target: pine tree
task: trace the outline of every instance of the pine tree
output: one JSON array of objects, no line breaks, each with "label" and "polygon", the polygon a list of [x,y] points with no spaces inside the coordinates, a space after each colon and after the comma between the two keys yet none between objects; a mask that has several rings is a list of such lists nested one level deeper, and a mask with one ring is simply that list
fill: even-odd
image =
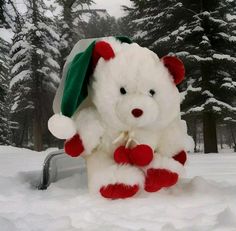
[{"label": "pine tree", "polygon": [[90,0],[56,0],[56,1],[62,8],[62,13],[57,19],[59,31],[60,39],[60,51],[61,55],[59,63],[62,69],[67,56],[68,56],[73,47],[78,40],[84,38],[84,23],[81,17],[83,13],[88,11],[88,6],[94,1]]},{"label": "pine tree", "polygon": [[8,111],[8,105],[6,101],[7,90],[8,86],[8,80],[9,60],[8,54],[9,50],[9,45],[7,42],[0,38],[0,87],[0,145],[7,144],[9,144],[9,127],[7,115]]},{"label": "pine tree", "polygon": [[[183,108],[186,118],[198,114],[202,115],[204,136],[204,147],[205,153],[212,152],[217,152],[216,131],[216,122],[221,123],[228,119],[232,121],[236,119],[236,109],[233,104],[233,99],[235,99],[236,91],[236,83],[235,78],[236,65],[235,47],[232,35],[230,28],[230,24],[226,19],[226,15],[231,9],[231,3],[227,1],[222,0],[220,1],[205,1],[199,9],[194,21],[186,25],[186,31],[191,31],[183,37],[183,44],[186,40],[188,46],[186,50],[188,53],[183,54],[183,58],[193,65],[189,65],[189,75],[192,75],[188,83],[188,87],[185,92],[185,99],[183,102]],[[199,71],[198,75],[195,74]],[[196,65],[198,69],[196,71]]]},{"label": "pine tree", "polygon": [[21,134],[16,134],[16,143],[21,146],[25,138],[28,141],[28,137],[32,137],[32,141],[34,145],[34,149],[38,151],[43,150],[43,137],[48,137],[48,132],[46,127],[48,118],[52,112],[51,107],[56,88],[59,82],[58,71],[60,67],[57,61],[57,58],[60,54],[58,49],[59,43],[59,37],[53,28],[54,26],[52,20],[45,16],[45,11],[46,7],[42,0],[34,0],[30,1],[26,1],[27,10],[21,30],[18,30],[13,39],[13,43],[10,54],[12,59],[11,80],[10,85],[12,102],[11,107],[12,120],[18,122],[19,126],[16,133],[20,131]]},{"label": "pine tree", "polygon": [[13,0],[0,0],[0,29],[1,27],[5,28],[9,28],[14,29],[15,25],[15,24],[19,24],[19,21],[20,13],[19,13],[17,8],[16,5]]},{"label": "pine tree", "polygon": [[0,0],[0,24],[1,26],[6,24],[6,21],[4,13],[5,0]]},{"label": "pine tree", "polygon": [[235,120],[236,110],[233,104],[235,97],[235,66],[235,44],[233,32],[230,28],[234,25],[227,20],[227,14],[231,13],[235,3],[225,0],[185,0],[179,1],[175,0],[143,1],[133,0],[135,7],[129,10],[132,17],[132,21],[131,25],[136,28],[135,38],[144,45],[152,49],[160,56],[166,55],[171,52],[183,59],[187,70],[187,76],[186,80],[179,88],[184,90],[182,107],[183,113],[183,117],[188,120],[195,118],[201,118],[204,126],[204,140],[205,152],[217,152],[216,123],[227,119],[228,117],[231,121]]},{"label": "pine tree", "polygon": [[91,16],[89,21],[86,26],[85,32],[85,36],[89,38],[97,38],[102,37],[119,35],[119,26],[117,20],[109,15],[108,15],[106,11],[105,11],[103,15],[100,15],[98,11],[97,12],[95,11]]},{"label": "pine tree", "polygon": [[8,7],[9,9],[9,3],[8,5],[6,0],[0,0],[0,29],[1,27],[8,28],[10,27],[10,21],[11,17]]}]

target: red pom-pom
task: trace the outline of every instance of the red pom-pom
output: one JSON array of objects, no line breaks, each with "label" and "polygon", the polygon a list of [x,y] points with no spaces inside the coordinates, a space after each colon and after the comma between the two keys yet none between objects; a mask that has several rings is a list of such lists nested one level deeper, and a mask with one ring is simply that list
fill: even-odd
[{"label": "red pom-pom", "polygon": [[147,175],[145,181],[145,190],[148,192],[155,192],[159,190],[164,187],[168,187],[172,186],[177,183],[178,179],[178,174],[170,171],[166,169],[154,169],[152,168],[147,170]]},{"label": "red pom-pom", "polygon": [[174,159],[179,162],[183,165],[184,165],[187,159],[187,156],[185,151],[183,149],[182,151],[177,154],[178,155],[173,156],[173,160]]},{"label": "red pom-pom", "polygon": [[115,54],[110,44],[104,41],[100,41],[96,43],[94,48],[92,58],[93,64],[93,68],[95,68],[99,59],[102,57],[105,61],[110,60],[110,59],[115,57]]},{"label": "red pom-pom", "polygon": [[124,199],[130,197],[131,197],[137,193],[139,189],[139,186],[137,185],[128,185],[120,183],[115,183],[117,184],[110,184],[106,186],[103,186],[100,190],[101,195],[106,198],[113,199]]},{"label": "red pom-pom", "polygon": [[185,74],[185,70],[183,62],[179,59],[175,57],[171,56],[166,56],[161,59],[165,66],[169,71],[172,76],[173,76],[174,82],[177,85],[183,81]]},{"label": "red pom-pom", "polygon": [[121,146],[117,148],[114,153],[114,159],[116,163],[121,164],[126,164],[130,163],[129,161],[129,157],[130,149],[126,148],[124,147],[126,146]]},{"label": "red pom-pom", "polygon": [[68,140],[67,139],[64,145],[64,149],[66,153],[72,157],[76,157],[80,155],[84,150],[84,148],[81,140],[79,134],[74,135],[71,139]]},{"label": "red pom-pom", "polygon": [[132,149],[129,155],[129,158],[132,164],[139,166],[145,166],[149,164],[152,160],[153,158],[153,151],[151,147],[147,145],[143,144],[139,145],[138,145]]}]

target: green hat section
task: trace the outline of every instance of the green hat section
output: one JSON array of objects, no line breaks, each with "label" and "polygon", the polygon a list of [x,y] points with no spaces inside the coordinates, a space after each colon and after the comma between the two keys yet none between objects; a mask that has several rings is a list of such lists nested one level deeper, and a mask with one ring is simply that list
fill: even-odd
[{"label": "green hat section", "polygon": [[[61,105],[61,110],[62,114],[68,117],[71,117],[85,98],[88,96],[88,89],[89,77],[92,73],[92,57],[93,51],[96,41],[93,41],[85,51],[76,55],[72,61],[68,69],[66,77],[63,95]],[[127,37],[117,36],[119,37],[115,37],[121,42],[130,44],[133,42]]]}]

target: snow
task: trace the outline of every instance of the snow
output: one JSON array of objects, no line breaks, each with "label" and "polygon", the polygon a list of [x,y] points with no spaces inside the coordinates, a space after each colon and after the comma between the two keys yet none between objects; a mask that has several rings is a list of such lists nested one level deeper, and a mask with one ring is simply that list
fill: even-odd
[{"label": "snow", "polygon": [[212,109],[217,112],[220,112],[221,110],[221,108],[216,106],[213,106]]},{"label": "snow", "polygon": [[51,184],[48,190],[42,191],[38,191],[29,184],[32,177],[38,174],[44,159],[50,150],[39,153],[25,149],[14,148],[12,147],[0,146],[0,223],[1,231],[98,231],[103,230],[116,231],[131,231],[135,230],[144,231],[191,231],[236,231],[236,155],[235,153],[207,154],[190,154],[189,159],[186,178],[181,180],[176,187],[166,190],[162,190],[156,193],[150,194],[143,192],[134,198],[126,200],[119,200],[111,201],[89,195],[85,182],[86,180],[85,175],[77,175],[61,180],[56,183]]},{"label": "snow", "polygon": [[14,35],[12,31],[10,29],[0,28],[0,38],[1,38],[10,43],[12,42],[13,35]]},{"label": "snow", "polygon": [[229,61],[236,62],[236,58],[235,57],[231,57],[230,55],[215,54],[213,56],[214,59],[221,60],[225,60]]},{"label": "snow", "polygon": [[170,37],[168,36],[164,36],[166,37],[163,37],[157,40],[152,44],[155,45],[162,42],[166,42],[170,40]]},{"label": "snow", "polygon": [[189,84],[186,90],[180,93],[181,95],[181,103],[183,101],[188,93],[189,92],[201,92],[202,88],[200,87],[193,87],[189,82]]},{"label": "snow", "polygon": [[194,107],[190,109],[184,113],[182,114],[194,113],[198,112],[202,112],[204,109],[204,107],[202,106],[197,106],[195,107]]},{"label": "snow", "polygon": [[225,83],[221,85],[221,87],[225,87],[231,89],[229,88],[234,89],[235,89],[236,85],[236,82],[233,82],[232,80],[231,84],[229,81],[229,83]]},{"label": "snow", "polygon": [[179,52],[176,52],[176,55],[179,56],[185,57],[185,56],[189,55],[189,52],[183,51]]},{"label": "snow", "polygon": [[236,107],[232,107],[232,106],[226,103],[221,101],[214,98],[209,98],[209,100],[208,98],[203,106],[204,107],[206,105],[211,104],[215,104],[227,109],[231,111],[232,111],[236,112]]},{"label": "snow", "polygon": [[201,57],[197,55],[190,55],[189,58],[193,58],[197,60],[199,62],[208,61],[206,62],[212,61],[212,58],[210,57]]},{"label": "snow", "polygon": [[31,73],[32,72],[28,70],[24,70],[22,71],[18,74],[14,76],[10,82],[10,89],[19,81],[21,81],[27,78],[29,78],[29,77]]},{"label": "snow", "polygon": [[144,38],[148,33],[146,31],[142,31],[140,30],[136,32],[135,37],[136,38]]},{"label": "snow", "polygon": [[58,41],[60,40],[60,38],[59,34],[58,34],[53,30],[54,29],[44,23],[38,23],[39,27],[39,28],[44,29],[48,31],[52,37],[54,39]]},{"label": "snow", "polygon": [[222,26],[226,26],[227,24],[224,20],[218,19],[211,17],[209,17],[209,20],[217,24],[220,24]]},{"label": "snow", "polygon": [[60,65],[53,59],[49,57],[48,57],[46,61],[49,62],[47,63],[51,65],[51,66],[59,69],[60,67]]},{"label": "snow", "polygon": [[197,26],[191,31],[194,32],[201,32],[205,30],[202,28],[203,27]]},{"label": "snow", "polygon": [[236,36],[231,36],[229,39],[230,42],[236,42]]},{"label": "snow", "polygon": [[202,92],[202,95],[205,95],[210,97],[214,97],[214,95],[208,90],[206,90]]},{"label": "snow", "polygon": [[227,14],[226,17],[229,21],[235,20],[236,19],[236,15]]},{"label": "snow", "polygon": [[[28,64],[28,61],[27,60],[24,60],[20,61],[13,66],[11,70],[12,75],[13,74],[21,70],[22,70],[22,68]],[[38,49],[37,52],[38,54]]]},{"label": "snow", "polygon": [[55,47],[47,43],[46,42],[45,47],[52,52],[57,55],[60,55],[60,51]]},{"label": "snow", "polygon": [[15,101],[11,107],[11,111],[13,111],[13,112],[17,109],[19,102],[17,101]]}]

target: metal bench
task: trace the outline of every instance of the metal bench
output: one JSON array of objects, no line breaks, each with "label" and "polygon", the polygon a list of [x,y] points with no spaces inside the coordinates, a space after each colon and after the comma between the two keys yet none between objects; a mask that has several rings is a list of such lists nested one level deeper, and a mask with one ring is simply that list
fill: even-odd
[{"label": "metal bench", "polygon": [[69,157],[67,154],[65,154],[63,149],[49,153],[47,157],[45,159],[39,182],[38,187],[39,190],[43,190],[47,189],[50,184],[59,180],[73,175],[78,173],[81,174],[85,172],[85,163],[84,159],[80,157],[76,158]]}]

